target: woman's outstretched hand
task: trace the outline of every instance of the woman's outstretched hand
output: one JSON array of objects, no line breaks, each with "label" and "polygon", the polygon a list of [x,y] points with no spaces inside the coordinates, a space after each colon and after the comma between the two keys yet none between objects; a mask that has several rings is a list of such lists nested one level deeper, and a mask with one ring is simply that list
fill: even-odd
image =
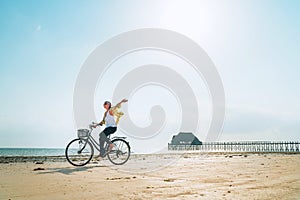
[{"label": "woman's outstretched hand", "polygon": [[123,99],[121,102],[124,103],[129,101],[127,99]]},{"label": "woman's outstretched hand", "polygon": [[116,106],[116,107],[120,107],[122,103],[128,102],[128,100],[126,99],[124,99],[120,101]]}]

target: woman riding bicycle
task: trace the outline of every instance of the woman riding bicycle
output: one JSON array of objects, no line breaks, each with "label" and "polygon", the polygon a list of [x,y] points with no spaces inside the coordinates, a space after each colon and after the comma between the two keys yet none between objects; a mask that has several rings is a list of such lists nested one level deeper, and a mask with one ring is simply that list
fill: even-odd
[{"label": "woman riding bicycle", "polygon": [[[112,134],[117,131],[117,126],[119,119],[123,114],[123,113],[117,111],[117,109],[121,107],[121,104],[126,102],[128,101],[127,99],[123,99],[123,100],[114,106],[112,107],[110,102],[109,101],[105,101],[103,105],[106,110],[103,117],[102,121],[98,124],[94,126],[95,129],[98,125],[102,126],[104,123],[106,126],[106,128],[99,134],[100,148],[100,156],[103,157],[106,155],[105,149],[104,147],[104,143],[106,142],[110,145],[109,148],[110,151],[113,147],[113,145],[111,142],[107,137],[108,135]],[[115,115],[117,118],[117,120],[114,119]]]}]

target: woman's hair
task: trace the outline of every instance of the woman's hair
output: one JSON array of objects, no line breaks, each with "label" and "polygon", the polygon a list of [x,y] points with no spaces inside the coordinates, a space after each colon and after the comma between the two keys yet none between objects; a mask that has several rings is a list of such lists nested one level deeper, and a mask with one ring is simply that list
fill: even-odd
[{"label": "woman's hair", "polygon": [[111,103],[109,101],[105,101],[104,104],[105,105],[109,104],[109,110],[111,107]]}]

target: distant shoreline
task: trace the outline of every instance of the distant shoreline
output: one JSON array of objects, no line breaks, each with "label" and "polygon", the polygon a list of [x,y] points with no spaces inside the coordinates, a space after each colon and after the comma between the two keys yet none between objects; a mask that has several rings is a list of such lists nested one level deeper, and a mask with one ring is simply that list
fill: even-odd
[{"label": "distant shoreline", "polygon": [[[180,156],[185,157],[185,156],[198,154],[202,156],[204,155],[211,156],[226,156],[230,157],[237,156],[258,155],[256,156],[269,155],[300,155],[300,152],[202,152],[196,151],[184,152],[172,151],[172,152],[156,154],[132,154],[131,157],[134,158],[143,157],[162,156]],[[58,155],[53,156],[49,155],[41,156],[25,156],[19,155],[21,156],[0,156],[0,164],[16,163],[37,162],[65,162],[67,161],[64,155]]]}]

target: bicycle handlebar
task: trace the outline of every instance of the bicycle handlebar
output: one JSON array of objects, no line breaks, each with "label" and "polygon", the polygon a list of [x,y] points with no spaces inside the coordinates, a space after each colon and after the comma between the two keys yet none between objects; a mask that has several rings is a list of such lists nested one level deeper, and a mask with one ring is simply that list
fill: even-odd
[{"label": "bicycle handlebar", "polygon": [[89,123],[89,128],[92,129],[95,127],[93,126],[99,126],[97,125],[103,126],[98,123],[92,122],[91,123],[90,125]]}]

